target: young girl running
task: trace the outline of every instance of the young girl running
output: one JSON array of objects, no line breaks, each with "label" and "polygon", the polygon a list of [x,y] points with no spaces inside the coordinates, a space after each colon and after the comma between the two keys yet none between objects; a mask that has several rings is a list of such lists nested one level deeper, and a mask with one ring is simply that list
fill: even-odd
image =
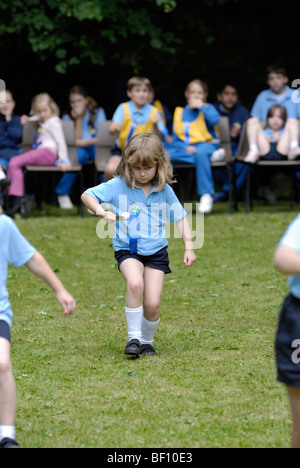
[{"label": "young girl running", "polygon": [[68,152],[59,114],[59,108],[50,96],[46,92],[38,95],[33,99],[32,106],[32,112],[33,116],[29,120],[38,120],[40,125],[37,132],[33,145],[33,149],[21,155],[15,156],[10,160],[7,176],[11,181],[11,185],[8,189],[8,195],[14,197],[11,208],[13,213],[16,211],[24,194],[23,168],[27,165],[40,166],[48,166],[57,165],[64,172],[68,170],[71,164],[68,157]]},{"label": "young girl running", "polygon": [[[130,217],[128,221],[118,219],[113,245],[119,268],[127,284],[125,307],[129,341],[125,349],[125,354],[135,356],[142,354],[156,354],[155,349],[152,345],[155,333],[160,321],[160,307],[164,278],[164,274],[170,273],[166,234],[164,229],[167,219],[171,222],[176,222],[185,246],[184,263],[187,267],[192,266],[196,259],[193,247],[191,231],[187,220],[186,213],[170,186],[173,175],[171,164],[159,137],[153,134],[146,133],[134,136],[129,142],[123,153],[117,172],[117,177],[108,182],[87,190],[82,196],[83,203],[98,216],[113,224],[123,212],[129,213]],[[113,207],[116,214],[105,210],[100,204],[109,202]]]}]

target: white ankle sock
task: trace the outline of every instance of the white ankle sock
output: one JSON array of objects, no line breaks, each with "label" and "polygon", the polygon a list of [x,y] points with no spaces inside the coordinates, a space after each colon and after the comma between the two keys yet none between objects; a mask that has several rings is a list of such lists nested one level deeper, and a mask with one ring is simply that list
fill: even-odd
[{"label": "white ankle sock", "polygon": [[290,149],[292,149],[299,146],[299,142],[296,140],[292,141],[290,143]]},{"label": "white ankle sock", "polygon": [[249,148],[251,151],[256,151],[254,152],[258,153],[258,146],[255,144],[251,144],[250,143]]},{"label": "white ankle sock", "polygon": [[16,433],[15,426],[4,425],[0,425],[0,441],[4,439],[5,438],[15,439]]},{"label": "white ankle sock", "polygon": [[141,343],[144,344],[151,344],[153,343],[154,335],[158,326],[160,322],[160,318],[155,322],[148,321],[143,315],[142,322],[142,326],[141,328],[142,332]]},{"label": "white ankle sock", "polygon": [[141,328],[143,313],[143,307],[142,304],[139,308],[131,309],[125,306],[125,313],[127,322],[128,330],[128,336],[129,340],[136,339],[140,340],[141,342],[141,334],[142,336]]}]

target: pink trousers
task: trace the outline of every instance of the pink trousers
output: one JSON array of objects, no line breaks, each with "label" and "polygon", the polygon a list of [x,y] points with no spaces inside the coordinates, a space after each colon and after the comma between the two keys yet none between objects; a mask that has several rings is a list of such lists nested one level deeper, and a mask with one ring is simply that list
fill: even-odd
[{"label": "pink trousers", "polygon": [[8,168],[7,177],[11,180],[11,184],[8,188],[8,195],[20,197],[24,196],[24,189],[23,168],[28,165],[39,166],[54,166],[57,159],[57,155],[47,148],[43,148],[39,149],[35,149],[18,156],[14,156],[14,157],[10,159]]}]

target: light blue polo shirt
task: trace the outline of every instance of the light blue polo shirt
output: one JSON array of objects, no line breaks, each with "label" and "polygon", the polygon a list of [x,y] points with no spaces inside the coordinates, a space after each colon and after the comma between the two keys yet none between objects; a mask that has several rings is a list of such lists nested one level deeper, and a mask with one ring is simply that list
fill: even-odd
[{"label": "light blue polo shirt", "polygon": [[267,114],[270,107],[275,104],[279,104],[285,107],[287,111],[287,118],[297,118],[297,107],[293,100],[293,94],[295,90],[291,89],[289,86],[285,86],[286,92],[283,94],[278,96],[273,93],[271,88],[263,91],[258,95],[254,103],[250,113],[252,117],[256,117],[261,121],[267,121]]},{"label": "light blue polo shirt", "polygon": [[[266,137],[270,137],[272,143],[276,142],[275,138],[274,140],[272,129],[271,131],[270,127],[265,127],[267,128],[263,129],[263,133]],[[278,132],[280,137],[281,139],[284,133],[284,129],[283,128]]]},{"label": "light blue polo shirt", "polygon": [[[300,215],[298,215],[296,219],[291,223],[281,240],[279,244],[281,246],[285,246],[290,247],[296,250],[300,255]],[[300,299],[300,275],[290,275],[288,282],[289,290],[296,298]]]},{"label": "light blue polo shirt", "polygon": [[12,324],[12,320],[13,314],[9,300],[9,294],[6,287],[8,271],[8,262],[18,268],[28,262],[33,256],[36,250],[22,235],[13,221],[8,217],[4,215],[0,215],[0,320],[4,320],[10,327]]},{"label": "light blue polo shirt", "polygon": [[[93,126],[92,127],[89,123],[90,117],[90,113],[88,109],[85,116],[82,120],[82,139],[87,140],[96,137],[97,135],[98,124],[101,122],[106,121],[106,116],[105,112],[103,108],[99,108],[96,112],[96,118]],[[70,116],[67,114],[62,117],[63,120],[71,120]]]},{"label": "light blue polo shirt", "polygon": [[[138,220],[140,225],[136,230],[137,244],[137,253],[144,256],[151,255],[168,246],[167,236],[165,227],[168,221],[172,223],[182,220],[187,214],[179,201],[170,185],[166,184],[163,190],[156,192],[155,185],[146,199],[143,189],[135,185],[135,189],[127,186],[123,178],[117,177],[105,183],[101,184],[93,188],[88,189],[85,193],[93,197],[100,203],[110,203],[118,217],[124,212],[133,212],[138,206],[139,212]],[[129,235],[128,231],[129,223],[134,222],[133,219],[129,221],[117,221],[115,224],[115,235],[113,239],[113,247],[115,251],[122,250],[129,250]]]},{"label": "light blue polo shirt", "polygon": [[[138,109],[131,100],[126,103],[130,106],[129,107],[130,114],[133,122],[138,125],[145,125],[148,121],[154,105],[149,104],[145,104],[141,109]],[[117,108],[112,118],[114,122],[122,123],[124,120],[124,113],[125,115],[124,107],[121,103]],[[160,132],[164,135],[166,132],[166,128],[161,119],[157,124]]]}]

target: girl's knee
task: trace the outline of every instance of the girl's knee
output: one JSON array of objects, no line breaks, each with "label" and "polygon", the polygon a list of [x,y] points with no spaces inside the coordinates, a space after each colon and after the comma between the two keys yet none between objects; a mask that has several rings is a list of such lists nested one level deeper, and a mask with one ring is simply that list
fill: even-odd
[{"label": "girl's knee", "polygon": [[156,320],[159,318],[160,312],[160,307],[161,305],[159,300],[157,300],[153,299],[155,300],[150,300],[146,302],[144,302],[144,309],[146,312],[148,319]]},{"label": "girl's knee", "polygon": [[0,383],[7,380],[8,377],[12,375],[12,367],[10,362],[0,362]]},{"label": "girl's knee", "polygon": [[127,285],[127,289],[131,294],[135,296],[140,295],[144,294],[143,293],[144,286],[143,281],[142,279],[136,278],[137,279],[132,279],[128,280]]}]

